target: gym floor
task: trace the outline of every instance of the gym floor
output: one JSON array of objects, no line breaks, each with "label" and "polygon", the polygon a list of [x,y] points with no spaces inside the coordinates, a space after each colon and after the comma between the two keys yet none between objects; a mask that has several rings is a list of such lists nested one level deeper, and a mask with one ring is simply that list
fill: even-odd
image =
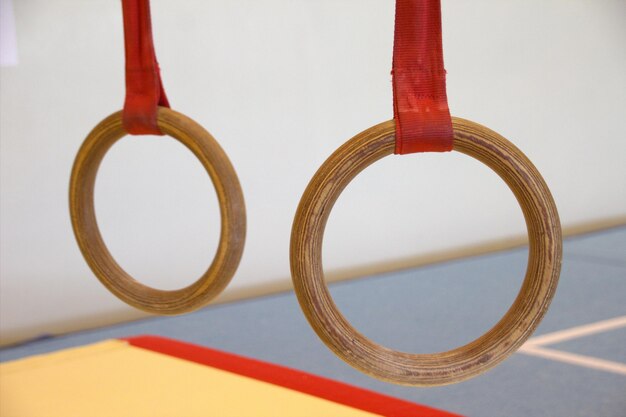
[{"label": "gym floor", "polygon": [[[432,388],[411,388],[380,382],[356,371],[334,356],[315,335],[301,312],[293,292],[213,306],[185,316],[153,318],[115,326],[37,340],[0,350],[0,361],[8,361],[108,339],[147,334],[164,336],[302,370],[396,397],[466,416],[551,416],[626,417],[626,226],[565,239],[563,266],[558,290],[549,312],[535,334],[523,348],[496,368],[478,377],[455,385]],[[527,260],[527,248],[521,248],[333,284],[331,291],[336,304],[357,329],[375,341],[395,349],[419,353],[447,350],[472,340],[494,325],[512,303],[521,283]]]}]

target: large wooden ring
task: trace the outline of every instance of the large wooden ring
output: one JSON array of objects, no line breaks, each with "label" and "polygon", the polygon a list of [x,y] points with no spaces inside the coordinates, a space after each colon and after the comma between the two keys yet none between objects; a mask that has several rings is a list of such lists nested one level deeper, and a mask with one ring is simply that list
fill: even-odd
[{"label": "large wooden ring", "polygon": [[312,327],[329,348],[350,365],[377,378],[402,385],[427,386],[450,384],[472,377],[496,365],[516,350],[533,332],[546,312],[557,286],[561,263],[562,245],[560,224],[556,207],[546,184],[536,169],[523,153],[500,135],[478,124],[458,118],[453,118],[454,138],[454,149],[477,159],[493,169],[510,187],[521,206],[526,221],[530,245],[527,271],[521,290],[509,310],[493,328],[469,344],[444,352],[428,354],[413,354],[395,351],[372,342],[353,328],[336,307],[325,283],[322,262],[322,245],[325,226],[333,205],[345,187],[366,167],[394,151],[395,122],[389,121],[366,130],[344,144],[321,166],[305,190],[296,214],[292,230],[290,259],[292,276],[299,303]]},{"label": "large wooden ring", "polygon": [[75,160],[70,183],[70,213],[75,236],[84,258],[97,278],[116,296],[131,305],[145,311],[161,314],[178,314],[194,310],[206,304],[226,287],[237,269],[243,251],[246,229],[246,219],[243,195],[236,173],[224,151],[210,134],[194,121],[183,115],[167,108],[158,108],[158,125],[162,132],[176,139],[188,148],[200,161],[210,176],[218,197],[221,219],[221,229],[218,249],[209,268],[196,282],[182,289],[168,291],[155,289],[142,284],[125,272],[112,257],[103,240],[98,227],[94,207],[94,188],[96,176],[102,159],[113,144],[127,134],[122,125],[122,112],[116,112],[99,123],[89,134],[82,145]]}]

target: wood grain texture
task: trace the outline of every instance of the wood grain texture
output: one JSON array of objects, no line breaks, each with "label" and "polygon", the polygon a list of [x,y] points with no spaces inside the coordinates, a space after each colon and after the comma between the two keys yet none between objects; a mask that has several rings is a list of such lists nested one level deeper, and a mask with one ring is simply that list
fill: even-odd
[{"label": "wood grain texture", "polygon": [[290,258],[292,278],[299,302],[308,321],[325,344],[347,363],[372,376],[393,383],[415,386],[431,386],[455,383],[477,375],[493,367],[510,355],[532,334],[547,310],[555,292],[561,267],[562,244],[560,222],[555,204],[548,188],[538,171],[520,150],[498,134],[478,124],[459,118],[453,118],[454,138],[454,150],[469,155],[490,167],[504,180],[514,193],[522,209],[526,221],[530,245],[527,272],[519,293],[509,310],[492,329],[469,344],[444,352],[428,354],[413,354],[391,350],[368,339],[351,326],[335,305],[325,283],[322,262],[322,249],[324,230],[330,213],[337,198],[354,177],[371,164],[393,153],[395,144],[395,124],[393,120],[374,126],[351,139],[330,156],[313,177],[304,193],[297,211],[292,229]]},{"label": "wood grain texture", "polygon": [[221,217],[221,229],[218,249],[207,271],[193,284],[178,290],[158,290],[142,284],[133,278],[119,266],[108,250],[99,231],[94,208],[94,186],[100,163],[111,146],[126,135],[122,122],[122,112],[116,112],[99,123],[84,140],[75,160],[70,183],[70,213],[75,236],[84,258],[97,278],[115,295],[130,305],[148,312],[160,314],[176,314],[188,312],[203,306],[221,292],[229,282],[236,271],[243,252],[246,230],[246,216],[243,195],[236,173],[224,151],[208,132],[188,117],[167,108],[158,109],[158,125],[162,132],[176,139],[188,148],[199,160],[209,175],[217,193]]}]

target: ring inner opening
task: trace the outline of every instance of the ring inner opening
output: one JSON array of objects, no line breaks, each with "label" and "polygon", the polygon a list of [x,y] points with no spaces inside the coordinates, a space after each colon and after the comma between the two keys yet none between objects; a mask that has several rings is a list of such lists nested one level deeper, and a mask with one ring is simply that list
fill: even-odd
[{"label": "ring inner opening", "polygon": [[211,263],[218,247],[221,221],[217,196],[210,178],[202,165],[191,151],[175,139],[167,136],[127,136],[116,142],[105,156],[99,169],[94,192],[95,208],[100,232],[110,252],[120,266],[128,273],[143,284],[156,289],[171,290],[186,287],[202,276]]},{"label": "ring inner opening", "polygon": [[458,152],[442,154],[429,153],[386,157],[365,169],[346,187],[333,208],[326,227],[322,252],[326,282],[359,277],[358,286],[346,281],[329,285],[334,302],[345,317],[358,331],[373,341],[394,350],[413,353],[431,353],[448,351],[471,342],[492,328],[508,310],[520,290],[528,262],[527,235],[523,214],[512,192],[500,177],[480,162]]}]

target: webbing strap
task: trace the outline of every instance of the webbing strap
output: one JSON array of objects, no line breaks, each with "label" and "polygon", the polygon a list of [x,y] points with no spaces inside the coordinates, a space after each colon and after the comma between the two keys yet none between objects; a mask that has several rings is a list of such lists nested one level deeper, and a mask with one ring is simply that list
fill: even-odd
[{"label": "webbing strap", "polygon": [[156,58],[152,36],[149,0],[122,0],[122,6],[123,10],[126,66],[126,94],[123,112],[123,123],[126,131],[131,134],[138,135],[144,134],[163,135],[157,124],[157,110],[158,106],[170,107],[162,83],[158,64]]},{"label": "webbing strap", "polygon": [[393,63],[394,118],[396,122],[396,154],[433,151],[440,152],[452,150],[453,138],[452,123],[447,101],[442,45],[441,14],[440,0],[396,0],[396,12]]}]

